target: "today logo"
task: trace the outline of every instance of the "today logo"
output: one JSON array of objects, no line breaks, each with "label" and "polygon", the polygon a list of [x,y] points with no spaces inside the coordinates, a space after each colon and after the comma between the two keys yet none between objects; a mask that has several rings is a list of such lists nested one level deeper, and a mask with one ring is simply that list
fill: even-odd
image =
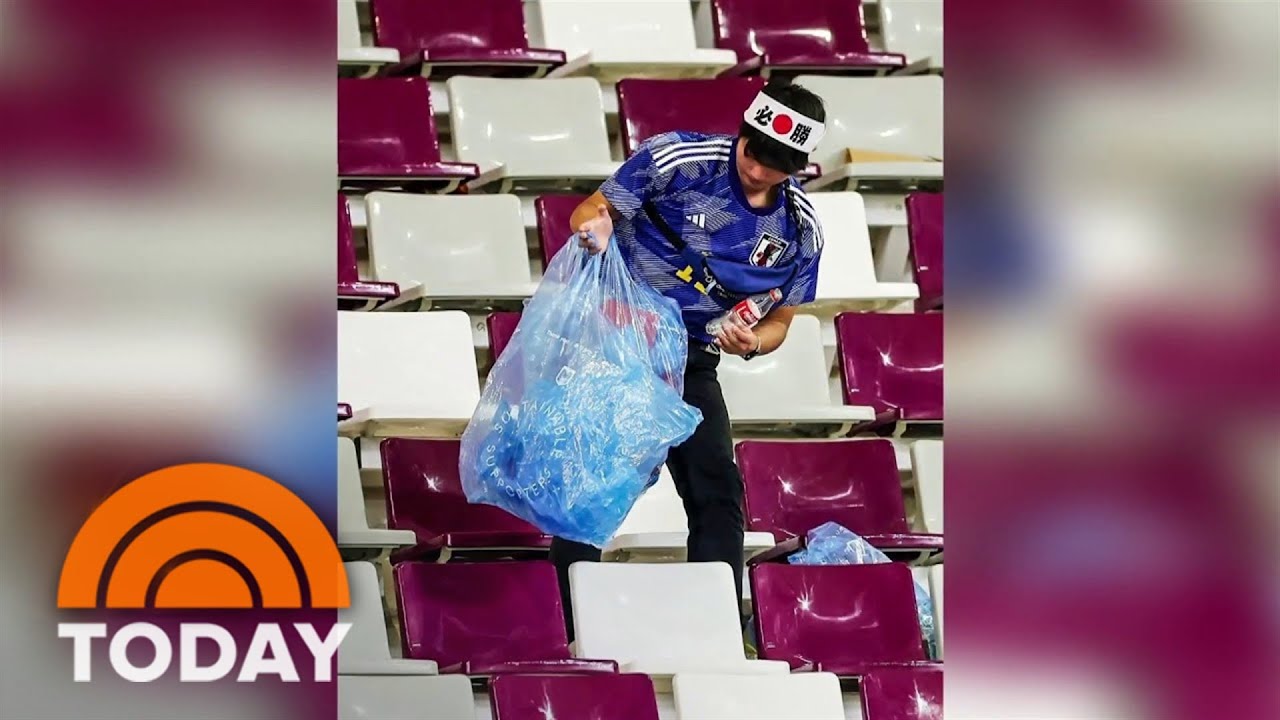
[{"label": "today logo", "polygon": [[[65,610],[283,610],[347,608],[351,599],[339,552],[325,526],[303,501],[283,486],[262,475],[230,465],[190,464],[166,468],[143,476],[120,488],[98,507],[83,524],[66,555],[58,587],[57,606]],[[110,665],[120,677],[133,682],[150,682],[163,676],[173,664],[175,641],[165,629],[149,622],[131,622],[117,629],[108,642]],[[234,634],[218,623],[179,623],[177,649],[180,682],[212,682],[228,676],[239,657]],[[286,644],[285,629],[278,623],[258,623],[246,648],[236,680],[250,683],[262,675],[274,675],[289,683],[301,679]],[[323,637],[311,623],[291,623],[286,626],[300,638],[312,656],[310,675],[316,682],[330,682],[332,660],[351,625],[336,622]],[[91,681],[93,641],[108,638],[107,623],[58,623],[58,637],[73,639],[75,682]],[[132,644],[149,644],[154,653],[149,664],[135,665],[127,653]],[[216,661],[200,665],[197,652],[202,642],[216,646]]]}]

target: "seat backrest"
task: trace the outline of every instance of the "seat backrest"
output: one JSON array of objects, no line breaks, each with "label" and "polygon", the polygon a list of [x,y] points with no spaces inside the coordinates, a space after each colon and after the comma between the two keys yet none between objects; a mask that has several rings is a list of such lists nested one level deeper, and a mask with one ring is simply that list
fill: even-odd
[{"label": "seat backrest", "polygon": [[442,668],[466,661],[489,662],[569,659],[569,654],[555,568],[547,561],[444,564],[408,562],[398,564],[394,569],[404,654],[410,658],[435,660]]},{"label": "seat backrest", "polygon": [[337,441],[338,495],[338,527],[339,535],[346,530],[362,530],[369,529],[360,478],[355,444],[352,439],[339,437]]},{"label": "seat backrest", "polygon": [[835,320],[837,349],[846,404],[871,406],[879,412],[892,409],[900,410],[904,419],[921,420],[941,420],[943,408],[943,317],[941,313],[914,314],[842,313]]},{"label": "seat backrest", "polygon": [[440,143],[435,134],[435,120],[431,115],[430,89],[425,78],[342,78],[338,82],[338,174],[406,174],[420,164],[438,163],[440,159]]},{"label": "seat backrest", "polygon": [[472,717],[474,703],[469,678],[458,675],[412,676],[395,675],[383,676],[353,675],[337,676],[338,720],[367,720],[371,718],[467,718]]},{"label": "seat backrest", "polygon": [[875,296],[877,282],[864,201],[861,195],[855,192],[806,193],[821,226],[824,242],[816,290],[817,300]]},{"label": "seat backrest", "polygon": [[496,361],[512,338],[518,326],[521,316],[519,312],[504,312],[493,312],[486,317],[486,326],[490,343],[490,355],[492,361]]},{"label": "seat backrest", "polygon": [[345,662],[359,662],[391,660],[391,656],[379,582],[375,566],[368,562],[348,562],[343,564],[347,574],[351,600],[350,607],[338,610],[338,622],[352,624],[338,651],[339,667]]},{"label": "seat backrest", "polygon": [[579,194],[549,194],[539,196],[535,201],[535,207],[540,244],[545,268],[554,256],[566,243],[571,234],[570,223],[573,212],[588,196]]},{"label": "seat backrest", "polygon": [[386,494],[386,509],[389,528],[413,530],[421,542],[446,533],[470,531],[540,533],[536,528],[495,506],[469,503],[463,492],[459,475],[459,459],[460,441],[453,439],[410,439],[394,438],[382,441],[380,451]]},{"label": "seat backrest", "polygon": [[409,405],[440,418],[470,417],[479,399],[479,384],[470,325],[466,313],[459,311],[435,311],[414,313],[382,313],[338,312],[338,395],[357,410],[379,404],[403,406]]},{"label": "seat backrest", "polygon": [[766,53],[772,58],[828,56],[844,53],[867,53],[868,45],[859,0],[806,0],[802,2],[778,2],[774,0],[713,0],[712,8],[716,47],[734,50],[741,61]]},{"label": "seat backrest", "polygon": [[919,287],[922,303],[928,306],[935,306],[941,303],[943,296],[943,270],[944,248],[943,242],[944,194],[916,192],[908,195],[905,202],[912,264],[916,283]]},{"label": "seat backrest", "polygon": [[937,76],[860,78],[809,75],[796,77],[794,81],[822,97],[826,107],[826,134],[810,158],[828,172],[847,164],[846,149],[853,148],[943,158],[943,80]]},{"label": "seat backrest", "polygon": [[798,537],[826,522],[835,522],[861,535],[909,532],[894,449],[890,441],[882,439],[825,441],[744,441],[737,444],[734,452],[744,481],[747,522],[749,530],[771,532],[777,537]]},{"label": "seat backrest", "polygon": [[543,79],[533,83],[527,80],[466,77],[453,77],[448,80],[453,141],[460,161],[478,163],[501,162],[517,175],[523,169],[548,165],[562,167],[573,162],[609,163],[611,157],[599,82],[592,78]]},{"label": "seat backrest", "polygon": [[687,668],[701,661],[718,666],[745,660],[732,572],[726,563],[577,563],[569,568],[577,653],[579,657],[616,659],[620,662],[675,662]]},{"label": "seat backrest", "polygon": [[562,50],[570,60],[595,50],[620,53],[641,58],[665,59],[694,50],[696,43],[691,7],[687,0],[608,0],[593,2],[578,0],[538,0],[541,34],[545,46]]},{"label": "seat backrest", "polygon": [[337,213],[338,226],[337,241],[337,282],[355,282],[359,280],[358,263],[354,247],[353,234],[348,200],[340,193],[337,197],[338,208]]},{"label": "seat backrest", "polygon": [[358,48],[362,46],[362,41],[356,4],[354,0],[337,0],[337,12],[338,16],[337,31],[337,44],[339,48]]},{"label": "seat backrest", "polygon": [[783,718],[801,720],[844,720],[845,716],[839,681],[836,675],[828,673],[798,673],[778,675],[678,674],[673,679],[673,691],[679,717],[701,720],[778,720]]},{"label": "seat backrest", "polygon": [[925,531],[932,533],[944,533],[943,494],[944,481],[943,464],[943,440],[918,440],[911,445],[911,454],[918,502]]},{"label": "seat backrest", "polygon": [[818,318],[808,315],[797,315],[792,321],[787,340],[775,351],[747,362],[738,356],[723,354],[720,359],[719,378],[731,416],[765,416],[776,410],[801,406],[830,406],[831,402],[827,380],[828,374]]},{"label": "seat backrest", "polygon": [[440,195],[375,192],[366,196],[370,258],[377,280],[404,283],[415,281],[422,283],[427,295],[472,295],[483,292],[484,287],[508,287],[528,284],[532,281],[519,198],[509,194]]},{"label": "seat backrest", "polygon": [[683,503],[675,489],[669,470],[664,464],[660,470],[659,480],[642,494],[625,518],[616,535],[639,533],[670,532],[687,532],[688,522]]},{"label": "seat backrest", "polygon": [[439,142],[432,114],[428,82],[423,77],[402,78],[338,79],[338,162],[340,174],[374,174],[401,175],[409,173],[418,165],[440,162]]},{"label": "seat backrest", "polygon": [[900,563],[834,566],[811,566],[765,563],[751,568],[751,588],[756,607],[755,619],[761,659],[786,660],[795,668],[818,665],[830,667],[871,662],[904,662],[925,660],[910,567]]},{"label": "seat backrest", "polygon": [[728,77],[711,79],[624,79],[617,83],[619,123],[624,154],[629,157],[645,139],[671,131],[691,131],[712,134],[737,134],[743,119],[743,113],[764,85],[763,77]]},{"label": "seat backrest", "polygon": [[868,672],[860,678],[860,693],[864,720],[937,720],[943,717],[943,671],[935,669],[903,668],[885,668]]},{"label": "seat backrest", "polygon": [[944,47],[943,38],[943,0],[880,0],[880,25],[885,47],[888,51],[905,54],[909,63],[929,57],[937,66],[942,64]]},{"label": "seat backrest", "polygon": [[451,0],[370,0],[378,46],[398,48],[404,55],[418,51],[470,48],[479,49],[526,49],[528,45],[521,0],[468,0],[462,3]]},{"label": "seat backrest", "polygon": [[658,720],[659,716],[653,683],[648,676],[640,674],[534,675],[507,674],[494,677],[489,686],[490,702],[494,720],[543,720],[559,718],[607,718],[611,720]]}]

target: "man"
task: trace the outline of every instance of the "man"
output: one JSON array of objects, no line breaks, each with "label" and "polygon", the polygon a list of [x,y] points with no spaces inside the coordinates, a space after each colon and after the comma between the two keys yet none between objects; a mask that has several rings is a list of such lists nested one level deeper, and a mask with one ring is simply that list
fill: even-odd
[{"label": "man", "polygon": [[[591,252],[603,252],[614,235],[633,277],[679,302],[690,337],[683,399],[702,412],[703,421],[687,441],[671,450],[666,461],[689,518],[688,560],[724,561],[733,569],[737,594],[741,598],[743,565],[743,485],[734,461],[729,418],[716,372],[721,352],[749,359],[775,351],[784,341],[797,305],[813,301],[823,237],[814,210],[792,175],[805,168],[824,131],[825,112],[821,98],[799,86],[770,83],[745,112],[738,136],[673,131],[647,140],[628,161],[572,214],[571,229]],[[705,326],[745,297],[779,289],[783,299],[753,328],[727,323],[714,338]],[[600,560],[600,549],[558,538],[552,543],[551,558],[557,569],[571,634],[572,624],[567,571],[572,562]]]}]

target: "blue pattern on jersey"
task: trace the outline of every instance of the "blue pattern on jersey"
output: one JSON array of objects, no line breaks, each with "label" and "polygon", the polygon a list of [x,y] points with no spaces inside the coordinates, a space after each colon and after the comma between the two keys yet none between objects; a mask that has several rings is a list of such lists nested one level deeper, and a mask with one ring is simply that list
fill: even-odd
[{"label": "blue pattern on jersey", "polygon": [[[735,166],[735,136],[672,131],[649,139],[601,187],[602,194],[623,217],[615,225],[615,236],[632,275],[680,303],[683,318],[691,337],[709,343],[705,325],[728,309],[695,287],[680,255],[641,210],[644,203],[651,200],[667,223],[697,252],[709,253],[722,260],[747,264],[758,250],[776,253],[772,265],[777,268],[796,262],[800,268],[790,283],[782,289],[784,306],[813,302],[823,235],[810,202],[793,179],[786,183],[801,227],[798,234],[792,226],[781,193],[773,207],[753,209],[747,204]],[[766,235],[783,242],[780,252],[766,240]]]}]

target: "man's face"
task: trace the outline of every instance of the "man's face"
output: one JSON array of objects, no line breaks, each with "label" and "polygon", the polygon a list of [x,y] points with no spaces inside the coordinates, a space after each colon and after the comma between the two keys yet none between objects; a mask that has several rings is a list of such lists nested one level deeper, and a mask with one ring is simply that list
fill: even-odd
[{"label": "man's face", "polygon": [[736,150],[737,160],[736,165],[743,190],[749,193],[762,192],[783,182],[789,177],[787,173],[767,167],[748,156],[746,152],[746,142],[745,138],[738,138]]}]

